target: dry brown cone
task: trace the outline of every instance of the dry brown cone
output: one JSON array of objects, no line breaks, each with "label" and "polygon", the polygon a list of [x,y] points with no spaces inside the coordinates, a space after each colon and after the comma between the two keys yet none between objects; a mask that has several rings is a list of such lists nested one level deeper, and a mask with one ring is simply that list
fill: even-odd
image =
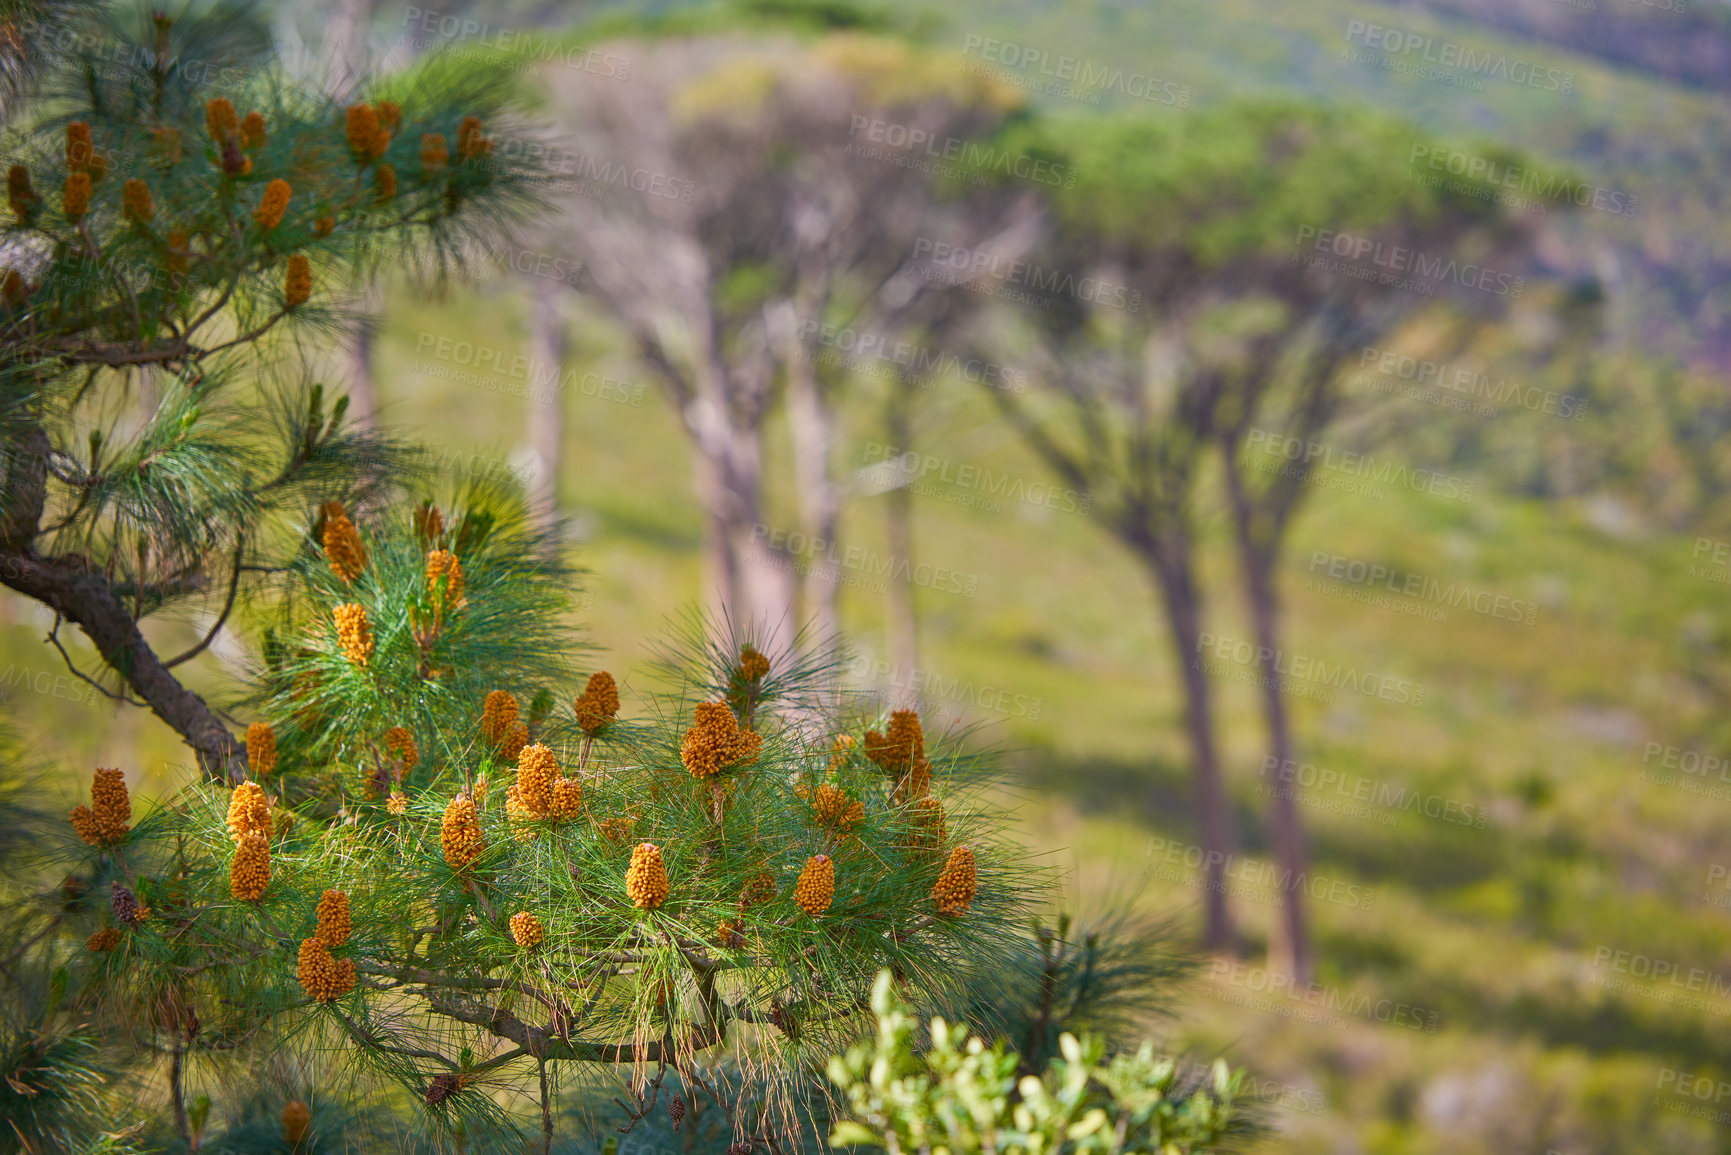
[{"label": "dry brown cone", "polygon": [[311,1111],[303,1101],[292,1100],[284,1108],[281,1115],[281,1132],[283,1140],[291,1146],[299,1145],[304,1139],[311,1123]]},{"label": "dry brown cone", "polygon": [[256,902],[261,899],[270,881],[270,850],[267,835],[260,833],[249,833],[240,840],[231,868],[231,894],[237,901]]},{"label": "dry brown cone", "polygon": [[360,577],[367,565],[367,555],[358,530],[348,516],[342,501],[331,501],[323,505],[324,523],[322,534],[322,544],[332,570],[346,583],[351,583]]},{"label": "dry brown cone", "polygon": [[296,253],[289,257],[285,274],[284,287],[285,307],[291,309],[303,304],[310,298],[312,283],[309,258],[304,254]]},{"label": "dry brown cone", "polygon": [[393,776],[396,781],[401,781],[402,777],[419,762],[418,748],[411,733],[406,727],[394,726],[387,731],[384,737],[384,747],[395,764]]},{"label": "dry brown cone", "polygon": [[835,889],[835,870],[833,860],[826,855],[821,854],[809,857],[797,880],[794,893],[795,902],[811,916],[818,916],[827,911],[833,900]]},{"label": "dry brown cone", "polygon": [[130,178],[125,181],[123,188],[123,217],[137,224],[147,224],[153,219],[154,211],[149,187],[143,179]]},{"label": "dry brown cone", "polygon": [[276,739],[273,728],[265,722],[259,721],[250,724],[246,733],[246,747],[249,771],[253,778],[264,778],[274,771],[276,763]]},{"label": "dry brown cone", "polygon": [[94,148],[89,123],[84,121],[71,121],[66,126],[66,162],[68,170],[75,172],[84,170],[94,155]]},{"label": "dry brown cone", "polygon": [[68,813],[69,820],[83,841],[94,846],[107,846],[115,844],[128,833],[131,814],[130,801],[122,772],[114,768],[98,768],[93,775],[91,791],[92,806],[77,805]]},{"label": "dry brown cone", "polygon": [[932,898],[940,914],[947,916],[958,916],[966,912],[975,896],[977,883],[975,858],[971,849],[965,845],[959,845],[952,850],[932,890]]},{"label": "dry brown cone", "polygon": [[850,797],[834,785],[825,784],[818,787],[810,796],[814,819],[819,825],[833,828],[843,832],[850,831],[862,821],[864,816],[863,804],[858,800]]},{"label": "dry brown cone", "polygon": [[603,671],[591,675],[584,691],[575,701],[573,707],[577,723],[584,732],[592,736],[596,734],[617,716],[620,704],[616,682],[609,672]]},{"label": "dry brown cone", "polygon": [[695,707],[693,724],[685,733],[681,747],[682,762],[693,776],[700,780],[712,777],[730,766],[748,764],[754,761],[761,746],[761,737],[754,731],[740,729],[732,711],[724,702],[703,702]]},{"label": "dry brown cone", "polygon": [[87,949],[93,952],[102,953],[113,950],[119,943],[121,939],[121,933],[119,929],[114,927],[105,927],[91,934],[86,941]]},{"label": "dry brown cone", "polygon": [[[464,608],[467,604],[465,594],[465,580],[459,559],[451,551],[444,549],[433,549],[428,552],[425,573],[429,591],[434,591],[441,576],[447,580],[445,603],[445,608]],[[437,509],[431,511],[434,517],[439,517]]]},{"label": "dry brown cone", "polygon": [[352,927],[349,895],[344,892],[328,888],[323,893],[317,907],[317,925],[314,937],[326,946],[332,948],[344,945],[348,940]]},{"label": "dry brown cone", "polygon": [[356,982],[355,966],[351,959],[334,959],[326,945],[315,936],[302,940],[299,951],[297,977],[307,994],[318,1002],[325,1003],[333,1001],[353,988]]},{"label": "dry brown cone", "polygon": [[365,608],[357,603],[345,603],[336,606],[333,612],[339,643],[347,660],[357,667],[366,667],[375,649],[375,641]]},{"label": "dry brown cone", "polygon": [[382,129],[377,111],[371,105],[357,104],[347,108],[345,126],[347,142],[356,160],[364,163],[375,155],[374,150]]},{"label": "dry brown cone", "polygon": [[445,1101],[462,1089],[468,1086],[471,1079],[470,1073],[454,1073],[446,1072],[435,1076],[430,1082],[424,1098],[428,1105],[437,1105]]},{"label": "dry brown cone", "polygon": [[868,731],[865,740],[865,754],[884,771],[900,775],[913,761],[924,758],[923,734],[917,712],[912,710],[893,711],[885,733],[881,734],[874,730]]},{"label": "dry brown cone", "polygon": [[231,101],[221,97],[206,101],[206,116],[207,132],[213,141],[220,144],[239,129],[239,119]]},{"label": "dry brown cone", "polygon": [[88,806],[81,804],[74,807],[69,811],[68,818],[81,840],[90,845],[97,846],[102,845],[102,839],[93,814]]},{"label": "dry brown cone", "polygon": [[91,810],[97,834],[103,843],[112,844],[121,840],[130,830],[131,807],[129,795],[122,771],[117,768],[98,768],[93,775],[91,793]]},{"label": "dry brown cone", "polygon": [[473,800],[466,794],[459,794],[447,806],[441,825],[441,845],[445,860],[455,870],[464,870],[479,857],[486,847]]},{"label": "dry brown cone", "polygon": [[560,769],[556,756],[544,744],[525,745],[518,754],[517,788],[520,801],[535,817],[546,817],[551,813],[553,786]]},{"label": "dry brown cone", "polygon": [[518,946],[528,949],[532,949],[540,945],[545,937],[543,925],[535,915],[527,912],[518,912],[509,919],[510,931]]},{"label": "dry brown cone", "polygon": [[150,916],[150,909],[139,904],[134,893],[117,880],[112,885],[111,905],[112,913],[117,921],[135,927],[148,920]]},{"label": "dry brown cone", "polygon": [[8,171],[8,193],[9,207],[20,220],[30,216],[40,199],[32,186],[28,168],[21,164],[12,164]]},{"label": "dry brown cone", "polygon": [[570,821],[579,817],[582,809],[582,791],[581,782],[561,776],[554,782],[551,815],[557,821]]},{"label": "dry brown cone", "polygon": [[482,737],[491,745],[498,746],[519,718],[519,706],[515,697],[506,690],[492,690],[485,699],[481,724]]},{"label": "dry brown cone", "polygon": [[[285,214],[292,195],[292,189],[287,181],[278,178],[272,180],[267,186],[253,215],[256,222],[264,232],[274,230],[280,223]],[[327,524],[326,548],[329,552],[328,522]]]},{"label": "dry brown cone", "polygon": [[648,910],[657,909],[671,892],[660,849],[652,843],[644,842],[635,847],[626,878],[626,893],[637,907]]},{"label": "dry brown cone", "polygon": [[227,817],[227,823],[231,838],[238,842],[251,834],[269,835],[272,826],[270,800],[256,782],[242,782],[233,790]]}]

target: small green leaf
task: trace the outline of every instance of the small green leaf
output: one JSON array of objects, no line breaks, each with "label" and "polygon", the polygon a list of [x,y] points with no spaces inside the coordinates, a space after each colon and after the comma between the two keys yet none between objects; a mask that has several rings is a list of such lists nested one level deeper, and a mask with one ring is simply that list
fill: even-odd
[{"label": "small green leaf", "polygon": [[831,1147],[860,1146],[883,1147],[881,1139],[870,1129],[856,1122],[845,1121],[837,1123],[833,1128],[829,1140]]}]

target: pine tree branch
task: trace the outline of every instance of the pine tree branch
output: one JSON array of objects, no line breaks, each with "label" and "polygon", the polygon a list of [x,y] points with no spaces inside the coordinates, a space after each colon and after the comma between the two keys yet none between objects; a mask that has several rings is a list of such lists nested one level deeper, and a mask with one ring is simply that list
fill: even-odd
[{"label": "pine tree branch", "polygon": [[176,679],[140,632],[138,624],[105,575],[88,558],[77,554],[42,556],[27,547],[22,551],[0,553],[0,583],[45,605],[64,618],[78,624],[108,664],[119,673],[124,683],[192,748],[202,769],[211,777],[224,780],[244,765],[244,745],[235,739],[206,702]]}]

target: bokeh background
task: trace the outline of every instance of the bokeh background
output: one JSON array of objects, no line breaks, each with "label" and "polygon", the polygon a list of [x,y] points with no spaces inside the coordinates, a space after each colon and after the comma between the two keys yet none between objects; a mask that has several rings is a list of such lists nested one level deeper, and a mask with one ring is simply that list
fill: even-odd
[{"label": "bokeh background", "polygon": [[[286,61],[402,75],[433,66],[496,70],[514,79],[576,161],[554,218],[509,252],[478,253],[476,283],[435,300],[381,270],[366,329],[320,352],[325,379],[352,392],[355,413],[426,441],[451,475],[520,483],[587,571],[583,625],[628,688],[669,617],[712,598],[694,417],[614,308],[628,279],[647,308],[682,291],[684,213],[727,200],[704,224],[711,302],[736,342],[769,296],[759,255],[804,226],[775,178],[882,135],[883,156],[908,157],[862,92],[912,85],[886,106],[950,109],[937,137],[1020,123],[1062,145],[1129,117],[1174,143],[1164,168],[1101,149],[1075,189],[987,177],[934,193],[948,231],[892,219],[886,235],[979,245],[985,218],[1050,196],[1079,214],[1165,212],[1159,181],[1242,184],[1246,222],[1261,212],[1230,126],[1247,101],[1338,121],[1335,206],[1451,175],[1449,161],[1565,173],[1588,201],[1504,185],[1523,234],[1476,259],[1525,278],[1519,297],[1443,285],[1376,344],[1492,384],[1472,401],[1375,353],[1342,365],[1344,403],[1273,568],[1286,660],[1346,668],[1420,691],[1360,693],[1298,674],[1289,709],[1295,770],[1270,773],[1263,703],[1238,644],[1255,637],[1220,463],[1203,460],[1191,494],[1201,628],[1210,639],[1213,721],[1231,831],[1227,897],[1239,942],[1204,969],[1168,1039],[1249,1066],[1273,1102],[1271,1150],[1460,1154],[1731,1151],[1731,832],[1730,630],[1731,474],[1723,433],[1730,421],[1731,8],[1714,0],[1159,1],[1065,0],[597,6],[346,1],[343,6],[285,3],[274,17]],[[1008,378],[970,380],[965,364],[912,375],[875,353],[857,357],[796,323],[761,396],[761,505],[749,522],[774,558],[831,573],[783,607],[789,621],[811,616],[823,580],[854,653],[848,676],[1006,752],[1023,836],[1082,911],[1133,908],[1201,934],[1205,889],[1182,671],[1155,583],[1098,504],[1033,451],[992,390],[1035,404],[1062,367],[1032,351],[1042,320],[1000,298],[984,323],[917,342],[941,354],[995,350]],[[0,592],[0,668],[7,713],[73,789],[93,765],[121,765],[146,796],[185,780],[190,759],[155,718],[105,703],[64,675],[41,610]],[[1295,987],[1272,955],[1281,905],[1271,801],[1288,789],[1307,843],[1314,975]],[[1348,210],[1285,205],[1271,257],[1238,282],[1222,279],[1185,342],[1252,322],[1220,304],[1251,300]],[[812,492],[800,473],[812,430],[793,377],[802,363],[825,382],[833,548],[809,546]],[[764,94],[789,77],[865,76],[836,109]],[[227,631],[188,677],[218,700],[248,655]],[[877,186],[835,169],[860,221],[912,210]],[[1384,464],[1447,479],[1444,491],[1374,477]],[[199,636],[194,620],[147,627],[162,644]],[[665,139],[694,108],[711,119],[708,134]],[[1184,356],[1154,340],[1128,364]],[[1205,116],[1221,116],[1219,136],[1181,132]],[[1360,114],[1400,127],[1360,132]]]}]

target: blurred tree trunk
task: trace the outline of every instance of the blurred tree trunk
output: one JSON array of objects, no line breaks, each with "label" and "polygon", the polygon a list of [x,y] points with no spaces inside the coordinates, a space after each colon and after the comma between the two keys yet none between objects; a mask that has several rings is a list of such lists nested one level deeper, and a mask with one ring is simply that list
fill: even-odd
[{"label": "blurred tree trunk", "polygon": [[1291,728],[1278,669],[1280,608],[1273,574],[1279,551],[1258,540],[1255,510],[1237,469],[1229,462],[1225,471],[1244,589],[1256,639],[1263,711],[1275,774],[1270,793],[1271,825],[1283,882],[1283,899],[1276,940],[1270,947],[1271,969],[1279,968],[1302,984],[1311,982],[1314,961],[1306,916],[1304,882],[1309,862],[1294,789],[1281,775],[1294,759]]},{"label": "blurred tree trunk", "polygon": [[373,321],[382,307],[382,295],[376,284],[369,283],[361,294],[360,305],[361,315],[351,323],[349,338],[345,346],[347,362],[345,376],[349,400],[348,419],[358,428],[368,428],[374,424],[378,406],[373,369],[375,335]]},{"label": "blurred tree trunk", "polygon": [[[561,370],[566,350],[565,330],[559,310],[561,286],[548,278],[531,278],[530,335],[530,356],[531,370],[528,412],[528,442],[534,458],[534,470],[527,499],[533,524],[542,531],[550,530],[556,522],[558,488],[562,463],[562,407]],[[534,366],[546,366],[547,379],[537,384]]]},{"label": "blurred tree trunk", "polygon": [[374,12],[374,0],[334,0],[325,11],[325,34],[322,49],[326,70],[326,90],[333,93],[353,92],[366,71],[368,54],[367,36]]},{"label": "blurred tree trunk", "polygon": [[[346,98],[355,94],[368,66],[367,36],[374,10],[373,0],[335,0],[325,11],[325,34],[322,46],[325,91],[336,97]],[[348,419],[356,428],[370,428],[374,423],[378,407],[373,369],[374,333],[370,321],[382,308],[382,296],[375,282],[369,278],[357,304],[361,315],[352,323],[344,346],[346,353],[345,378],[349,399]]]},{"label": "blurred tree trunk", "polygon": [[1198,818],[1198,835],[1204,855],[1204,945],[1212,951],[1235,951],[1238,943],[1228,903],[1224,871],[1235,846],[1230,812],[1212,726],[1212,694],[1201,651],[1203,609],[1202,594],[1194,573],[1194,543],[1186,532],[1170,532],[1155,536],[1140,536],[1128,544],[1140,555],[1152,578],[1169,630],[1181,675],[1185,701],[1185,729],[1192,754]]},{"label": "blurred tree trunk", "polygon": [[840,500],[837,485],[829,470],[829,458],[836,436],[836,416],[824,390],[813,358],[796,354],[783,357],[787,386],[787,407],[795,485],[803,533],[824,545],[801,578],[801,610],[815,645],[822,645],[837,636],[840,574],[827,560],[830,545],[837,541]]},{"label": "blurred tree trunk", "polygon": [[[919,651],[913,570],[913,494],[907,479],[891,488],[885,496],[886,539],[891,569],[885,591],[885,608],[892,687],[898,678],[906,680],[910,696],[918,682]],[[915,385],[912,379],[898,374],[891,388],[885,416],[886,443],[896,452],[911,452],[913,438],[911,416]],[[897,564],[903,558],[908,564],[904,567]]]}]

